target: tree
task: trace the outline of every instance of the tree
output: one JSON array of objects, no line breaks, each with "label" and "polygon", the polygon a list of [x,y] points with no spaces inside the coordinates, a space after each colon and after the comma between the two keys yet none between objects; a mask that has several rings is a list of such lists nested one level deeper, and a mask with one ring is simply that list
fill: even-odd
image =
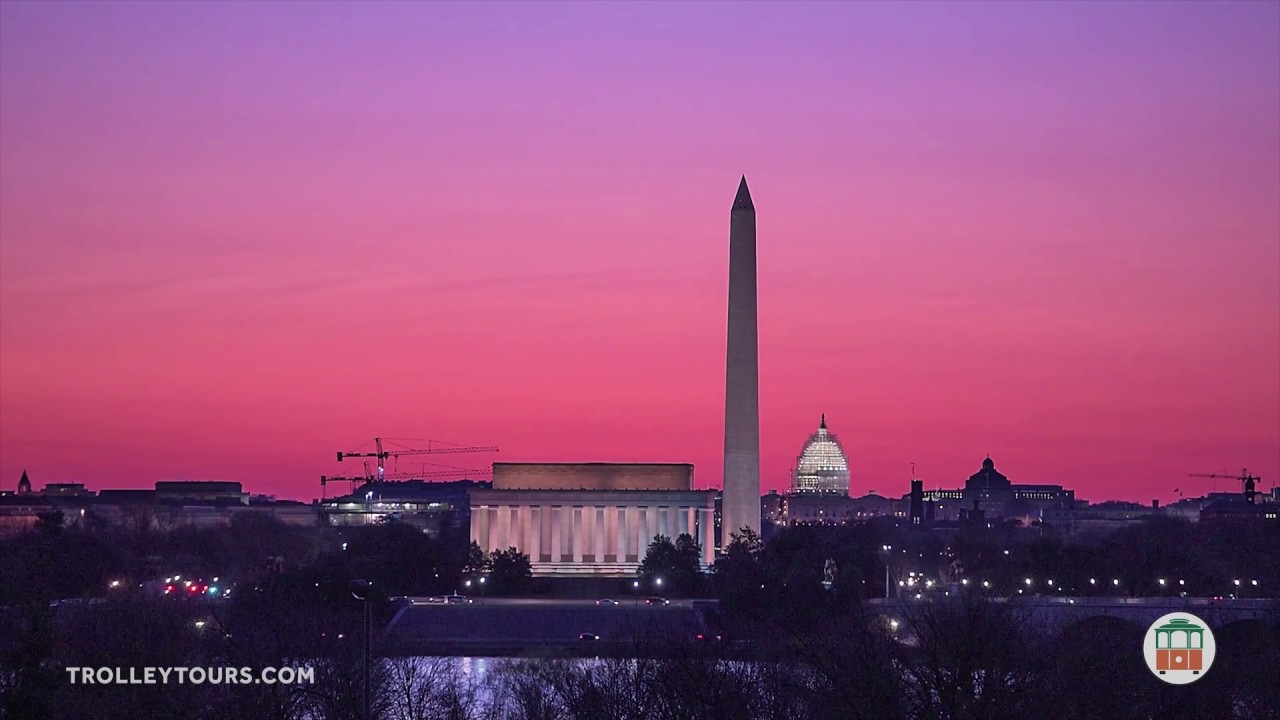
[{"label": "tree", "polygon": [[669,579],[673,575],[677,565],[676,556],[676,549],[670,537],[660,534],[655,536],[648,546],[646,553],[641,563],[639,574],[646,587],[656,586],[657,581]]},{"label": "tree", "polygon": [[464,574],[471,575],[477,575],[483,573],[488,569],[489,563],[489,559],[477,542],[472,541],[469,546],[466,560],[463,569]]},{"label": "tree", "polygon": [[529,557],[514,547],[501,551],[493,551],[489,557],[489,580],[495,593],[515,594],[525,590],[531,575],[531,563]]},{"label": "tree", "polygon": [[[766,576],[763,560],[764,550],[760,537],[749,528],[745,527],[738,533],[733,533],[724,554],[713,566],[713,577],[716,591],[727,613],[747,617],[757,617],[771,606],[766,596],[771,579]],[[772,582],[776,587],[781,585],[776,582]]]},{"label": "tree", "polygon": [[676,538],[675,547],[677,563],[675,579],[684,587],[686,592],[693,593],[700,590],[703,578],[701,562],[702,549],[699,543],[688,533],[682,533]]},{"label": "tree", "polygon": [[685,532],[677,537],[674,543],[667,535],[657,535],[649,545],[638,572],[644,587],[680,594],[695,594],[700,590],[702,579],[700,560],[701,548],[694,538]]},{"label": "tree", "polygon": [[37,513],[37,518],[34,524],[34,528],[36,531],[48,534],[58,534],[63,528],[65,520],[63,512],[55,509],[54,511],[42,512]]}]

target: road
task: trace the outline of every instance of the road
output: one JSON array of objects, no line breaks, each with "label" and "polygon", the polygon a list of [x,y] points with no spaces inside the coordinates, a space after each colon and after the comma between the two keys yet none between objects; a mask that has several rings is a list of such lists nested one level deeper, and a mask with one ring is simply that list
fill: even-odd
[{"label": "road", "polygon": [[[481,605],[499,607],[585,608],[590,607],[634,607],[645,606],[644,598],[630,597],[617,597],[613,599],[618,601],[618,605],[598,604],[596,599],[579,599],[483,597],[474,595],[469,597],[471,606]],[[404,601],[415,606],[438,607],[446,606],[440,601],[440,596],[408,596],[394,599]],[[710,600],[670,599],[667,607],[693,607],[695,603],[714,603],[718,601]],[[452,605],[457,608],[462,605]]]}]

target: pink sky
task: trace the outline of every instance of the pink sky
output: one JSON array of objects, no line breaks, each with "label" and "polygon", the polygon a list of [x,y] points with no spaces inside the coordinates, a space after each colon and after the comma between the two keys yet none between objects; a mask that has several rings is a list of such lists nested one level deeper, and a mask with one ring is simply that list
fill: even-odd
[{"label": "pink sky", "polygon": [[332,458],[376,435],[501,446],[498,456],[438,456],[440,462],[476,467],[491,461],[691,461],[699,486],[720,485],[729,210],[739,175],[746,172],[758,211],[762,444],[764,488],[779,488],[822,411],[850,454],[853,492],[905,493],[913,461],[928,487],[958,487],[989,452],[1013,482],[1065,484],[1087,499],[1165,499],[1211,488],[1186,473],[1250,468],[1268,491],[1280,472],[1280,3],[441,4],[37,3],[0,3],[0,487],[11,490],[25,467],[35,483],[81,481],[93,487],[145,487],[160,479],[232,479],[256,491],[304,499],[319,495],[318,475],[358,469]]}]

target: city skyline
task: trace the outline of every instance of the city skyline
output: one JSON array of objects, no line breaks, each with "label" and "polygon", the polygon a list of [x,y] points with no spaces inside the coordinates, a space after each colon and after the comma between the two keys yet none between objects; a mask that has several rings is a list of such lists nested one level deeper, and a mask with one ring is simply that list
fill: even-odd
[{"label": "city skyline", "polygon": [[458,5],[2,5],[0,13],[0,488],[11,490],[25,468],[36,483],[82,481],[95,488],[145,487],[160,479],[225,479],[280,497],[319,497],[318,477],[343,469],[332,457],[375,436],[428,438],[503,448],[487,461],[692,462],[698,488],[719,484],[723,445],[726,254],[724,215],[735,180],[746,172],[758,211],[761,491],[785,491],[796,455],[823,413],[849,455],[851,493],[905,494],[913,462],[928,488],[958,486],[991,454],[1014,482],[1061,484],[1085,499],[1167,500],[1210,492],[1187,474],[1250,469],[1269,490],[1280,468],[1280,5],[928,5],[735,6],[732,25],[713,6],[505,6],[502,13]]}]

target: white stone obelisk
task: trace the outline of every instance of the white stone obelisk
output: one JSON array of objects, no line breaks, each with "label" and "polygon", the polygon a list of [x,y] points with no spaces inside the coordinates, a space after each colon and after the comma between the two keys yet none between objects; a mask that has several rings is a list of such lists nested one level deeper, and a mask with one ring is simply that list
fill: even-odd
[{"label": "white stone obelisk", "polygon": [[756,225],[755,210],[744,175],[731,210],[730,236],[724,462],[721,547],[726,549],[734,534],[746,526],[758,533],[761,525],[758,372],[757,289],[756,264]]}]

